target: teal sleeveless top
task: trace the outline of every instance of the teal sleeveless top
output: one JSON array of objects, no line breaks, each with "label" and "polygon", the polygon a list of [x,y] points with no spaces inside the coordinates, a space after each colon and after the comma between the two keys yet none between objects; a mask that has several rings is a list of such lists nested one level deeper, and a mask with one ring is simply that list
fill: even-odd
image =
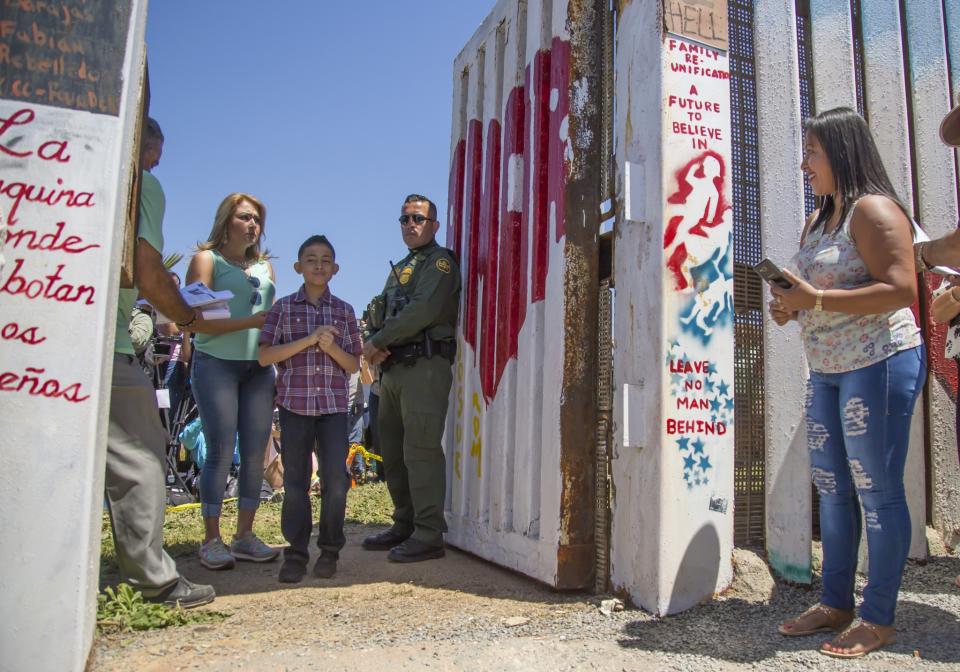
[{"label": "teal sleeveless top", "polygon": [[[247,272],[225,260],[219,252],[210,250],[214,263],[212,289],[217,291],[230,290],[234,296],[229,300],[230,318],[243,318],[268,310],[274,302],[276,289],[270,277],[269,263],[261,261],[249,267]],[[196,349],[214,357],[227,360],[257,360],[259,329],[246,329],[222,335],[196,334],[194,344]]]}]

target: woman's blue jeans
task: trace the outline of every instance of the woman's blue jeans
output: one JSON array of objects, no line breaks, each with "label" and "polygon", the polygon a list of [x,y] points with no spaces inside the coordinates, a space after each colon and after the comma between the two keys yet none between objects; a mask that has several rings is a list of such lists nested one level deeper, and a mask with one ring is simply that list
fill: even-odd
[{"label": "woman's blue jeans", "polygon": [[205,518],[215,518],[221,515],[223,496],[235,447],[239,441],[240,465],[238,483],[238,506],[240,510],[252,511],[258,509],[263,473],[263,459],[271,429],[274,394],[274,370],[272,366],[262,367],[254,360],[224,360],[200,351],[193,353],[192,388],[202,422],[207,449],[206,461],[200,475],[201,516]]},{"label": "woman's blue jeans", "polygon": [[911,541],[911,526],[903,482],[912,412],[926,378],[926,355],[924,345],[897,353],[876,364],[845,373],[810,373],[806,403],[806,424],[813,481],[820,495],[820,521],[823,552],[823,604],[838,609],[854,608],[854,587],[862,525],[858,496],[863,508],[869,555],[868,580],[859,614],[865,621],[884,626],[893,625],[898,592]]}]

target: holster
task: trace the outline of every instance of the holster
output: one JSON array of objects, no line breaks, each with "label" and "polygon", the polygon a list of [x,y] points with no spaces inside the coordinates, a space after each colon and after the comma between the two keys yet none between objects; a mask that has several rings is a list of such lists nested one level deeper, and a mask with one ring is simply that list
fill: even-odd
[{"label": "holster", "polygon": [[435,356],[440,356],[445,358],[451,363],[455,362],[457,347],[456,341],[436,341],[425,336],[422,341],[413,343],[389,347],[391,355],[381,364],[381,368],[384,372],[399,364],[410,366],[415,365],[417,360],[421,358],[429,359]]}]

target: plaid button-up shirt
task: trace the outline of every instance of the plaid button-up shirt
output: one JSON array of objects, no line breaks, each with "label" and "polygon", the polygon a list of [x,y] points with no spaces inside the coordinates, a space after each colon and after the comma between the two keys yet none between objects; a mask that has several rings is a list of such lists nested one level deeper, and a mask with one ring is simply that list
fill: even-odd
[{"label": "plaid button-up shirt", "polygon": [[[311,416],[348,412],[349,406],[349,376],[332,358],[317,347],[310,347],[277,364],[276,404],[294,413]],[[335,341],[345,352],[356,355],[360,354],[362,347],[357,321],[352,306],[331,294],[328,288],[316,305],[310,304],[302,285],[298,292],[282,298],[268,311],[259,339],[259,344],[274,345],[292,342],[307,336],[320,326],[333,324],[339,331]]]}]

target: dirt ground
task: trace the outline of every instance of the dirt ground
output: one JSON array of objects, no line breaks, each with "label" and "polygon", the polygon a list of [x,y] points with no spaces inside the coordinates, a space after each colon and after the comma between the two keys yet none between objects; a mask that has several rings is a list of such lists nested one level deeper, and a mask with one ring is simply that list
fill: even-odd
[{"label": "dirt ground", "polygon": [[101,636],[96,640],[90,669],[104,671],[231,670],[681,670],[830,669],[845,670],[960,669],[960,592],[951,585],[960,565],[956,557],[943,556],[908,567],[898,614],[901,637],[896,645],[861,662],[835,661],[816,653],[817,637],[790,639],[775,634],[776,623],[816,601],[816,589],[774,584],[761,559],[751,552],[736,551],[737,581],[722,598],[674,617],[658,619],[637,608],[606,615],[599,610],[600,597],[582,593],[558,593],[538,583],[451,548],[444,559],[409,565],[387,563],[384,553],[361,550],[361,538],[383,527],[348,525],[348,539],[337,574],[331,581],[308,578],[293,587],[275,581],[280,561],[264,565],[241,563],[234,571],[212,572],[202,568],[193,556],[178,560],[184,576],[214,585],[219,596],[211,608],[231,614],[223,623]]}]

